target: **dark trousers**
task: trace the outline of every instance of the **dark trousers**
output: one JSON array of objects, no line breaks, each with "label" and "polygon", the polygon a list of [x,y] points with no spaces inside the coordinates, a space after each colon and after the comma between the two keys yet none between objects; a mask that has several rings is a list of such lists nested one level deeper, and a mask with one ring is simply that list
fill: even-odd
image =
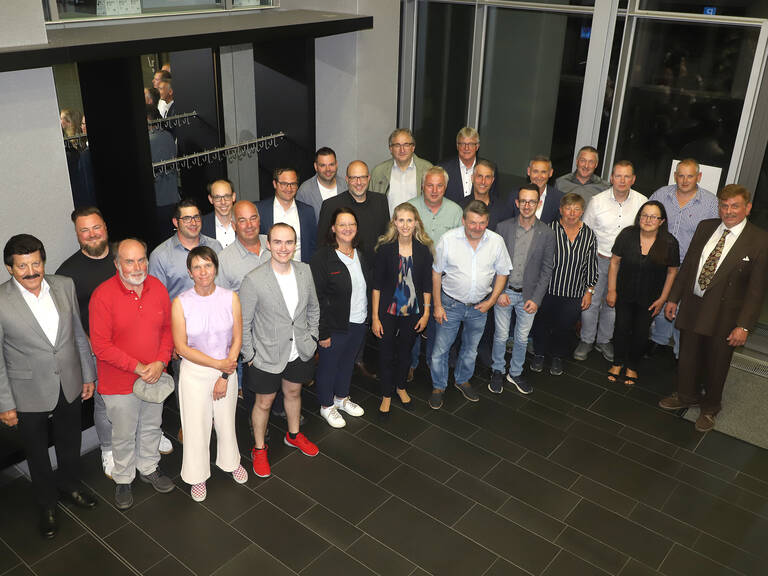
[{"label": "dark trousers", "polygon": [[650,325],[652,321],[652,316],[647,306],[639,302],[622,302],[619,298],[615,306],[615,319],[613,340],[614,344],[614,365],[622,365],[631,370],[637,370],[643,354],[648,338]]},{"label": "dark trousers", "polygon": [[396,388],[405,389],[407,376],[411,362],[411,353],[415,340],[419,335],[414,328],[421,316],[417,314],[406,316],[397,316],[386,313],[380,319],[383,329],[383,335],[379,344],[379,374],[381,385],[381,393],[383,397],[391,397]]},{"label": "dark trousers", "polygon": [[547,293],[544,297],[535,318],[532,330],[535,354],[545,356],[562,358],[569,356],[575,332],[575,327],[581,316],[581,298],[571,298],[554,295]]},{"label": "dark trousers", "polygon": [[[728,345],[724,336],[706,336],[686,330],[680,330],[680,354],[678,368],[678,396],[685,402],[699,402],[702,413],[714,415],[720,411],[723,387],[730,367],[730,362],[735,348]],[[706,392],[705,396],[700,397],[699,390],[703,386]]]},{"label": "dark trousers", "polygon": [[319,361],[316,373],[316,381],[318,400],[321,406],[326,407],[332,406],[334,397],[343,398],[349,396],[350,383],[355,361],[362,342],[365,338],[366,324],[349,323],[347,332],[331,332],[331,345],[326,348],[318,346]]},{"label": "dark trousers", "polygon": [[[60,386],[59,398],[56,407],[50,412],[18,412],[19,428],[29,467],[32,482],[39,505],[45,508],[54,508],[58,500],[58,490],[71,491],[78,489],[79,483],[79,464],[81,441],[81,400],[79,395],[72,403],[68,403]],[[54,444],[58,467],[57,473],[53,472],[48,453],[48,418],[52,413]]]}]

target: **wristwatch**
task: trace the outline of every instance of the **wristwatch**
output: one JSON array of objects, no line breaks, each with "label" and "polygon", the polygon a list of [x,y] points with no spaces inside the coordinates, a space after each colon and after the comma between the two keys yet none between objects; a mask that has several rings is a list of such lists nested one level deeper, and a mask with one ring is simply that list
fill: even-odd
[{"label": "wristwatch", "polygon": [[228,379],[230,376],[231,375],[224,372],[221,373],[221,378],[225,380],[229,380]]},{"label": "wristwatch", "polygon": [[593,295],[595,294],[595,289],[591,287],[587,287],[587,292],[588,292]]}]

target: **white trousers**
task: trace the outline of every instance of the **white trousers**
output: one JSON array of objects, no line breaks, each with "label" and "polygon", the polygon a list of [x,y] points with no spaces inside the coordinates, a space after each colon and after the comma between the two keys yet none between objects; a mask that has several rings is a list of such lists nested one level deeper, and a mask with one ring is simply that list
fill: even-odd
[{"label": "white trousers", "polygon": [[240,458],[235,429],[235,417],[238,389],[237,373],[233,372],[229,377],[226,396],[214,402],[213,397],[213,388],[221,372],[212,368],[202,366],[182,359],[180,366],[179,389],[179,397],[182,428],[184,432],[183,453],[181,476],[186,483],[193,485],[206,481],[210,476],[210,446],[212,423],[215,427],[217,442],[216,466],[225,472],[234,472],[240,464]]}]

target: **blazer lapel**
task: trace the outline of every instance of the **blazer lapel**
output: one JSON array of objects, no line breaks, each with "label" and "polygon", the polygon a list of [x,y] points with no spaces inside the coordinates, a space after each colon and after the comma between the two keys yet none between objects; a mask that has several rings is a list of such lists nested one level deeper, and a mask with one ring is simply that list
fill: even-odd
[{"label": "blazer lapel", "polygon": [[45,342],[49,342],[45,333],[19,291],[18,287],[14,285],[13,280],[9,280],[6,285],[10,304],[12,308],[18,311],[19,317],[23,319]]},{"label": "blazer lapel", "polygon": [[746,253],[745,247],[749,245],[751,231],[749,228],[750,224],[748,223],[733,245],[718,268],[710,283],[709,288],[713,285],[725,278],[727,278],[731,271],[735,268]]},{"label": "blazer lapel", "polygon": [[279,295],[279,300],[282,305],[281,312],[285,317],[290,319],[291,317],[288,311],[284,296],[277,280],[276,274],[274,270],[270,267],[267,275],[267,281],[270,286],[268,286],[270,293]]},{"label": "blazer lapel", "polygon": [[58,325],[56,343],[52,343],[56,347],[58,342],[60,342],[64,331],[65,324],[67,320],[65,312],[68,309],[66,295],[62,293],[61,287],[54,281],[49,280],[50,292],[58,313]]},{"label": "blazer lapel", "polygon": [[306,282],[304,275],[305,271],[292,262],[292,266],[295,276],[297,285],[298,297],[296,312],[303,309],[306,305],[307,299],[308,297],[303,287]]}]

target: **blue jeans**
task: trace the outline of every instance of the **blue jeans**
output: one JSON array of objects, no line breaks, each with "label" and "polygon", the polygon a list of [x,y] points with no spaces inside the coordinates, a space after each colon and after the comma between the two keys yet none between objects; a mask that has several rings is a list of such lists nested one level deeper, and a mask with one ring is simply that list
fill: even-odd
[{"label": "blue jeans", "polygon": [[654,342],[660,345],[665,346],[669,345],[670,338],[674,338],[674,351],[675,357],[679,357],[680,337],[680,332],[675,326],[674,322],[667,321],[663,309],[654,319],[651,325],[650,334],[650,339]]},{"label": "blue jeans", "polygon": [[512,376],[519,376],[522,372],[525,359],[528,338],[536,313],[529,313],[524,310],[524,300],[522,294],[507,288],[504,293],[510,298],[510,306],[502,307],[497,304],[494,306],[495,324],[492,352],[492,371],[504,372],[506,367],[505,356],[507,339],[509,334],[512,313],[514,309],[516,319],[514,333],[514,344],[508,373]]},{"label": "blue jeans", "polygon": [[452,298],[443,292],[442,297],[442,305],[445,310],[447,318],[442,324],[437,324],[430,366],[434,388],[444,390],[447,386],[449,367],[448,360],[450,349],[456,338],[459,328],[463,323],[463,330],[460,349],[454,374],[457,383],[464,383],[469,381],[474,374],[475,362],[479,342],[482,336],[486,321],[486,314],[477,310],[471,305],[464,304]]},{"label": "blue jeans", "polygon": [[[426,338],[426,348],[425,357],[428,364],[430,364],[432,355],[435,337],[435,329],[436,323],[433,316],[431,314],[428,323],[423,333]],[[414,369],[418,367],[421,344],[423,339],[419,333],[414,343],[411,353],[411,360],[410,367]]]},{"label": "blue jeans", "polygon": [[316,374],[316,389],[318,401],[323,408],[333,406],[334,398],[346,398],[349,394],[352,374],[356,357],[361,347],[361,342],[364,342],[368,325],[349,322],[347,332],[331,332],[331,345],[326,348],[318,346],[318,353],[319,359]]}]

